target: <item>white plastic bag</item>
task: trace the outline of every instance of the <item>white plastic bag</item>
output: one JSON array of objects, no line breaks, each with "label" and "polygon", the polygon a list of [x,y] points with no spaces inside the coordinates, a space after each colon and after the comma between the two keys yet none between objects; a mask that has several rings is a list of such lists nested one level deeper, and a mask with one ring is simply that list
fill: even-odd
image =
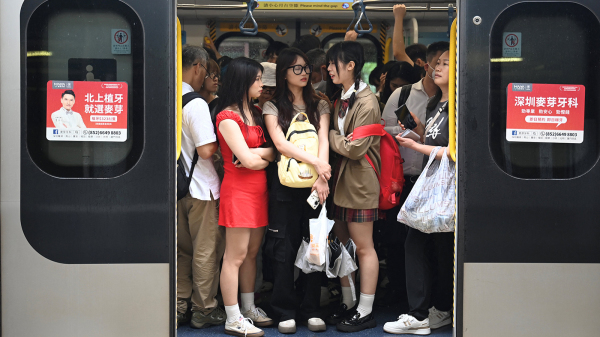
[{"label": "white plastic bag", "polygon": [[326,257],[327,241],[329,233],[334,225],[334,221],[327,218],[326,206],[324,202],[318,219],[309,219],[310,239],[310,244],[306,254],[307,261],[312,264],[321,266],[325,263]]},{"label": "white plastic bag", "polygon": [[454,232],[455,218],[455,163],[449,161],[447,154],[447,147],[444,151],[441,161],[435,160],[435,156],[441,147],[436,147],[431,153],[427,164],[414,186],[398,214],[397,221],[425,233]]},{"label": "white plastic bag", "polygon": [[319,272],[324,270],[325,264],[320,266],[309,263],[306,256],[306,251],[307,252],[309,247],[309,243],[307,240],[303,240],[297,254],[295,262],[295,266],[299,268],[303,273],[308,274],[314,272]]}]

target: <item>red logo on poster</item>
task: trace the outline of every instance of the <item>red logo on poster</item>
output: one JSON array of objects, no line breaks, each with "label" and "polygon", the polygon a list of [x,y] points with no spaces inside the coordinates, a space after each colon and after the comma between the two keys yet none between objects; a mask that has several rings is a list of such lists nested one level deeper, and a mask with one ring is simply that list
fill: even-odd
[{"label": "red logo on poster", "polygon": [[114,41],[119,44],[125,44],[128,40],[128,35],[125,31],[121,30],[118,30],[114,35]]},{"label": "red logo on poster", "polygon": [[507,118],[506,123],[507,133],[506,138],[510,141],[563,143],[581,143],[583,138],[585,111],[585,86],[579,85],[521,83],[510,83],[507,89]]}]

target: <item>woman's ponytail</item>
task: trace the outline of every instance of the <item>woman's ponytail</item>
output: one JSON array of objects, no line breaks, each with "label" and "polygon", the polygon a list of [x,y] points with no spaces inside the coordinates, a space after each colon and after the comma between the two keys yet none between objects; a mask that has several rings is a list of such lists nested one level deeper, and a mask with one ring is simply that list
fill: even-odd
[{"label": "woman's ponytail", "polygon": [[360,72],[357,77],[355,73],[355,82],[352,95],[351,96],[348,101],[348,109],[351,109],[353,105],[356,100],[356,96],[360,86]]}]

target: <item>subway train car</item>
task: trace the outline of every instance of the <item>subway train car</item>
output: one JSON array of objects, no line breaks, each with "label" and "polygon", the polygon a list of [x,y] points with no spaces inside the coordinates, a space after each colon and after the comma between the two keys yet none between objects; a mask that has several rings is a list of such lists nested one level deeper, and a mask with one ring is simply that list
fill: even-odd
[{"label": "subway train car", "polygon": [[[246,56],[262,62],[270,41],[291,43],[304,34],[317,35],[325,50],[343,39],[347,29],[355,29],[365,50],[364,80],[375,67],[393,59],[393,1],[361,0],[290,1],[262,0],[257,3],[225,0],[5,0],[0,3],[0,196],[1,336],[207,336],[224,334],[222,326],[192,331],[187,325],[176,327],[176,162],[179,152],[181,89],[179,53],[182,44],[202,45],[211,39],[220,54],[231,57]],[[457,166],[454,317],[452,328],[434,330],[431,336],[600,336],[595,317],[600,308],[600,245],[599,209],[600,153],[600,44],[600,3],[596,0],[555,1],[415,0],[408,2],[403,34],[406,45],[444,40],[452,44],[451,147]],[[95,125],[79,132],[59,128],[62,92],[73,91],[73,109]],[[405,312],[375,308],[379,326],[362,334],[383,336],[382,324]],[[277,329],[265,329],[266,337],[278,334]],[[330,326],[323,336],[340,334]],[[302,327],[297,334],[306,335],[310,332]]]}]

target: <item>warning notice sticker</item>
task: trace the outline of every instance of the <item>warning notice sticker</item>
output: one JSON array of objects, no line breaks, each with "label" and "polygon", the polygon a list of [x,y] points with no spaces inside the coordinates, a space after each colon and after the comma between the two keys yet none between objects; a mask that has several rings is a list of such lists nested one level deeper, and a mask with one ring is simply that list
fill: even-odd
[{"label": "warning notice sticker", "polygon": [[46,129],[47,139],[51,141],[90,141],[113,142],[124,142],[127,138],[127,97],[128,87],[126,82],[73,81],[72,81],[47,81],[47,124]]},{"label": "warning notice sticker", "polygon": [[580,85],[545,84],[527,83],[510,83],[507,89],[507,106],[506,137],[507,141],[518,142],[570,143],[582,143],[584,138],[585,98],[585,87]]}]

